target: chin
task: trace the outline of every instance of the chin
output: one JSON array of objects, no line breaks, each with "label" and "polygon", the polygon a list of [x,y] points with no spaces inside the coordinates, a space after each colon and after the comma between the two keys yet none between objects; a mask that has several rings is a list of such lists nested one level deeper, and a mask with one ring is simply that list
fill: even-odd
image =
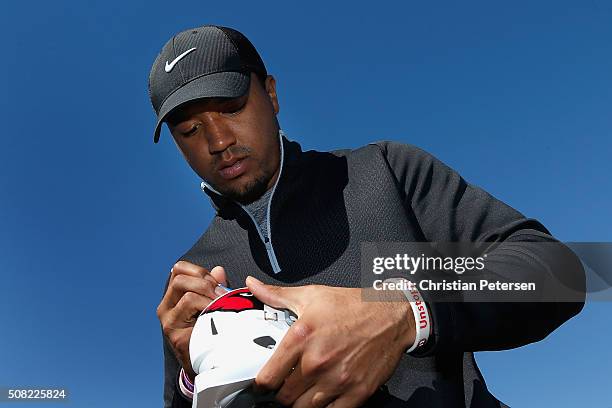
[{"label": "chin", "polygon": [[236,186],[230,186],[220,191],[225,196],[241,203],[249,203],[255,201],[265,193],[269,178],[263,177],[256,177],[249,180],[235,180],[241,182]]}]

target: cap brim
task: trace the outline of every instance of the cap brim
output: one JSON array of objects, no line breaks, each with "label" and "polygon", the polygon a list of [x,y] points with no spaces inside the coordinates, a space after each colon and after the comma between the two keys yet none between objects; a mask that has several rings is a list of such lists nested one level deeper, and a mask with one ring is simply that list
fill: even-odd
[{"label": "cap brim", "polygon": [[248,91],[250,82],[250,73],[238,72],[221,72],[206,75],[195,79],[189,82],[172,93],[161,105],[154,133],[154,142],[157,143],[159,139],[161,130],[161,126],[168,115],[175,109],[184,103],[203,98],[214,97],[223,97],[234,98],[242,96]]}]

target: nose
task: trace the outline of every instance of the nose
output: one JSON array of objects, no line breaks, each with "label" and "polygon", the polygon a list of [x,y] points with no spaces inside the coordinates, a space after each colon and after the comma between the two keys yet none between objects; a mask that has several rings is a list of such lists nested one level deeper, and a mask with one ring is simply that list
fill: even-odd
[{"label": "nose", "polygon": [[223,152],[232,145],[236,143],[236,140],[232,132],[225,126],[224,126],[217,113],[213,112],[205,114],[205,129],[209,152],[212,155]]}]

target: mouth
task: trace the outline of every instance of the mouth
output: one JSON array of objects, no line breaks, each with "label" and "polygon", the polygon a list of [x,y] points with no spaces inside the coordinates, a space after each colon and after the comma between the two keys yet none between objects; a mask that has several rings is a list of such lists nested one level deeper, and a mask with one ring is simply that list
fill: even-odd
[{"label": "mouth", "polygon": [[247,157],[242,157],[240,158],[233,158],[229,160],[223,161],[219,164],[218,171],[219,175],[224,179],[229,180],[236,178],[242,175],[246,170],[247,165],[246,164]]}]

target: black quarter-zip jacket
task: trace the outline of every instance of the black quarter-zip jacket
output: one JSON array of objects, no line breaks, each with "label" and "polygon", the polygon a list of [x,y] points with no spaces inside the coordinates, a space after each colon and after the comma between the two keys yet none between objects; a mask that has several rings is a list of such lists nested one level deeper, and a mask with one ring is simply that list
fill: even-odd
[{"label": "black quarter-zip jacket", "polygon": [[[329,152],[303,151],[298,143],[288,140],[280,131],[282,168],[269,205],[268,242],[264,241],[257,224],[243,207],[225,198],[203,183],[203,190],[209,195],[216,214],[206,231],[180,259],[209,268],[220,265],[225,267],[231,287],[242,287],[247,276],[251,275],[269,284],[291,286],[317,284],[341,287],[361,287],[360,242],[512,242],[517,244],[533,242],[558,242],[539,221],[526,217],[480,188],[465,181],[459,174],[425,151],[411,145],[385,141],[373,143],[354,150],[341,150]],[[432,302],[428,304],[433,322],[433,333],[426,350],[417,356],[404,354],[392,376],[385,384],[385,393],[376,395],[368,401],[370,406],[405,407],[504,407],[488,390],[473,355],[475,351],[508,349],[539,341],[581,310],[583,303],[506,303]],[[522,254],[517,252],[502,255],[513,260],[505,267],[499,262],[495,273],[510,277],[519,267],[523,276],[529,276],[536,259],[539,266],[548,264],[550,273],[554,273],[555,255],[526,244]],[[165,376],[164,397],[165,407],[190,407],[192,403],[183,397],[177,386],[179,364],[164,337]],[[578,259],[571,253],[577,280],[583,282],[584,272]]]}]

